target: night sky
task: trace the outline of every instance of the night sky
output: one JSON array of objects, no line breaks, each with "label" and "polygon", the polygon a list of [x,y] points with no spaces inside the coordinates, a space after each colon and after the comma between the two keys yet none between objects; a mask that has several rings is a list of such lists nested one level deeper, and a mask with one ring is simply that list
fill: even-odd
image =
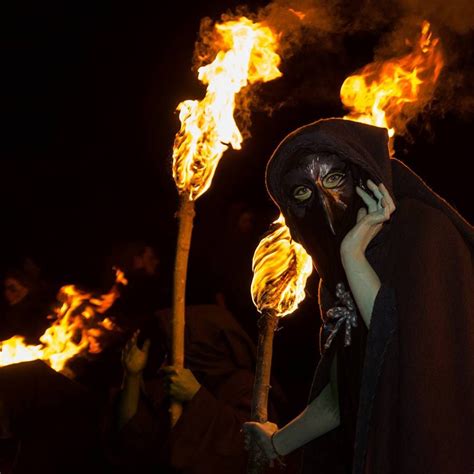
[{"label": "night sky", "polygon": [[[174,251],[176,196],[170,172],[172,141],[179,126],[175,107],[182,99],[202,97],[203,90],[191,69],[193,50],[202,17],[218,19],[221,13],[236,7],[237,2],[168,2],[165,14],[162,2],[75,2],[16,2],[13,10],[3,11],[1,34],[2,81],[0,112],[3,116],[0,149],[3,245],[1,265],[6,266],[18,255],[33,255],[47,274],[58,281],[84,280],[93,282],[112,243],[126,239],[144,238],[157,245],[166,265],[172,262]],[[345,77],[371,60],[377,44],[390,25],[383,28],[332,39],[332,47],[308,44],[282,64],[283,78],[261,87],[262,104],[283,104],[269,116],[262,107],[253,114],[252,137],[245,142],[241,152],[228,152],[220,165],[211,190],[199,200],[195,232],[196,249],[206,249],[206,235],[219,233],[223,209],[238,198],[259,208],[263,229],[277,214],[264,188],[264,167],[273,149],[290,130],[319,118],[343,115],[338,91]],[[467,171],[471,157],[471,115],[451,107],[437,107],[435,116],[426,115],[411,126],[412,140],[399,139],[396,143],[397,155],[472,222],[473,218],[472,173]],[[457,63],[445,72],[442,81],[448,82],[470,64],[473,49],[457,48]],[[454,89],[452,100],[463,103],[463,91]]]}]

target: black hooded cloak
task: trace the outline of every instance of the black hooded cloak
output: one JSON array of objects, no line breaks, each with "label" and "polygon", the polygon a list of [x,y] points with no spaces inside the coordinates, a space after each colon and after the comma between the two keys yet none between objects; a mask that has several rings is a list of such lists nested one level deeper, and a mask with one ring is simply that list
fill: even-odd
[{"label": "black hooded cloak", "polygon": [[[254,344],[230,313],[218,306],[212,305],[198,305],[186,307],[185,346],[185,366],[190,369],[202,386],[191,401],[184,404],[182,416],[170,432],[169,425],[169,402],[161,379],[156,376],[145,381],[137,412],[121,431],[115,440],[109,454],[111,462],[122,469],[113,472],[127,473],[132,472],[177,472],[189,474],[218,473],[238,473],[245,472],[247,460],[242,431],[242,424],[250,419],[256,352]],[[171,339],[169,322],[172,310],[163,310],[156,314],[167,341]],[[270,405],[270,418],[275,416],[274,404]],[[275,384],[273,401],[279,392]]]},{"label": "black hooded cloak", "polygon": [[[304,450],[303,473],[401,474],[474,472],[474,288],[472,246],[474,238],[473,228],[444,200],[432,191],[420,178],[401,162],[389,157],[387,132],[383,129],[340,119],[327,119],[302,127],[285,138],[274,153],[267,167],[267,185],[269,192],[284,214],[281,178],[284,171],[301,149],[335,153],[365,171],[376,184],[385,183],[398,209],[367,248],[366,257],[380,278],[381,286],[376,298],[369,331],[361,320],[353,331],[351,346],[345,347],[341,330],[327,351],[322,351],[310,395],[310,401],[316,398],[329,381],[329,371],[334,354],[338,353],[338,379],[341,422],[339,427],[308,444]],[[322,316],[336,302],[333,295],[320,280],[319,303]],[[323,348],[325,335],[321,331],[319,347]],[[284,215],[293,234],[291,217]]]}]

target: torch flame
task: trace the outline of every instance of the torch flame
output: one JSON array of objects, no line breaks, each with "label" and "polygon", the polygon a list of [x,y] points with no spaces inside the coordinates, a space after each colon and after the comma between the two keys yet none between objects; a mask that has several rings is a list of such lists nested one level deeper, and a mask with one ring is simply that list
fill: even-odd
[{"label": "torch flame", "polygon": [[430,29],[430,22],[424,21],[421,26],[421,34],[412,52],[402,57],[384,61],[378,61],[365,66],[358,74],[350,76],[343,83],[340,93],[342,102],[351,112],[343,118],[387,128],[391,138],[395,133],[403,134],[409,120],[415,116],[432,98],[439,75],[444,65],[439,38],[434,38]]},{"label": "torch flame", "polygon": [[261,240],[254,254],[252,267],[254,274],[251,287],[252,299],[259,312],[270,311],[276,312],[277,316],[282,317],[295,311],[299,304],[305,297],[305,288],[307,279],[312,272],[312,260],[302,246],[292,240],[289,230],[285,223],[284,217],[280,215],[278,219],[273,223],[270,233]]},{"label": "torch flame", "polygon": [[271,29],[261,23],[255,23],[243,16],[237,20],[228,21],[215,25],[216,29],[222,38],[223,46],[212,63],[198,69],[198,79],[208,86],[205,97],[201,101],[187,100],[178,105],[181,127],[175,139],[173,154],[173,176],[180,193],[186,193],[190,200],[195,200],[209,188],[218,163],[225,151],[231,146],[235,149],[240,149],[243,139],[233,117],[236,94],[248,84],[273,80],[281,75],[278,69],[280,58],[276,52],[277,38]]},{"label": "torch flame", "polygon": [[61,304],[55,311],[55,319],[53,323],[40,338],[41,345],[27,345],[23,336],[15,336],[5,341],[0,342],[0,366],[40,359],[57,371],[63,370],[68,360],[87,350],[90,353],[97,353],[102,350],[99,339],[105,331],[111,331],[117,329],[113,322],[107,318],[100,320],[95,319],[96,314],[103,314],[108,310],[119,296],[119,284],[126,285],[127,281],[122,271],[116,269],[116,277],[114,285],[108,293],[98,296],[80,290],[72,285],[63,286],[59,291],[58,300]]}]

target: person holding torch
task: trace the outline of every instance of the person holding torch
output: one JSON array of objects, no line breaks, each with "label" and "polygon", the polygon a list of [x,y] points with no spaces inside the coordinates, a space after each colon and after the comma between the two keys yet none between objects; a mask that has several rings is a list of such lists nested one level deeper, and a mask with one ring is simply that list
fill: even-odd
[{"label": "person holding torch", "polygon": [[292,236],[311,256],[320,278],[319,301],[323,323],[320,335],[321,358],[316,371],[308,405],[298,417],[280,429],[275,424],[251,422],[244,425],[248,446],[256,445],[270,461],[304,446],[303,473],[402,474],[471,472],[473,467],[474,423],[474,285],[472,248],[474,233],[472,226],[407,167],[389,155],[387,130],[343,119],[326,119],[303,127],[290,134],[278,147],[268,164],[266,178],[268,191],[281,210]]}]

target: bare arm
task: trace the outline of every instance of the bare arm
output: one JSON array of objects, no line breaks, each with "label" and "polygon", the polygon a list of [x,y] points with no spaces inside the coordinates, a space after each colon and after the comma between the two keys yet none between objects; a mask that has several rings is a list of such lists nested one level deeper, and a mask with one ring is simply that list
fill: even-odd
[{"label": "bare arm", "polygon": [[137,411],[140,395],[141,374],[125,374],[123,386],[119,396],[118,415],[118,428],[121,429],[134,417]]},{"label": "bare arm", "polygon": [[338,427],[340,423],[340,414],[336,378],[337,362],[335,357],[331,367],[331,376],[330,383],[325,387],[317,398],[311,402],[301,414],[280,430],[273,436],[273,443],[275,448],[280,455],[286,455],[298,448]]},{"label": "bare arm", "polygon": [[361,255],[350,255],[342,256],[342,262],[351,291],[363,320],[368,329],[369,328],[375,300],[381,285],[380,279],[363,254]]},{"label": "bare arm", "polygon": [[137,342],[139,331],[136,331],[130,340],[126,345],[122,353],[122,362],[124,369],[124,380],[119,399],[118,412],[118,417],[117,421],[119,430],[124,427],[130,419],[134,417],[137,411],[140,395],[140,389],[142,377],[142,373],[147,363],[148,355],[150,344],[149,340],[145,341],[143,348],[139,350]]},{"label": "bare arm", "polygon": [[257,443],[269,460],[275,459],[280,455],[286,455],[304,445],[310,441],[319,437],[338,427],[340,423],[340,414],[336,379],[337,361],[335,357],[331,366],[331,373],[330,382],[324,388],[318,397],[310,403],[302,413],[280,430],[274,423],[256,423],[252,422],[243,424],[246,435],[246,445],[249,446],[251,439]]},{"label": "bare arm", "polygon": [[380,279],[365,257],[365,252],[368,245],[381,229],[384,222],[388,221],[395,208],[392,198],[383,184],[377,186],[371,180],[366,183],[378,201],[376,201],[363,190],[356,186],[357,193],[362,198],[367,206],[367,210],[363,208],[359,210],[355,227],[346,235],[341,245],[340,253],[342,262],[351,291],[363,320],[368,328],[369,327],[376,297],[381,285]]}]

